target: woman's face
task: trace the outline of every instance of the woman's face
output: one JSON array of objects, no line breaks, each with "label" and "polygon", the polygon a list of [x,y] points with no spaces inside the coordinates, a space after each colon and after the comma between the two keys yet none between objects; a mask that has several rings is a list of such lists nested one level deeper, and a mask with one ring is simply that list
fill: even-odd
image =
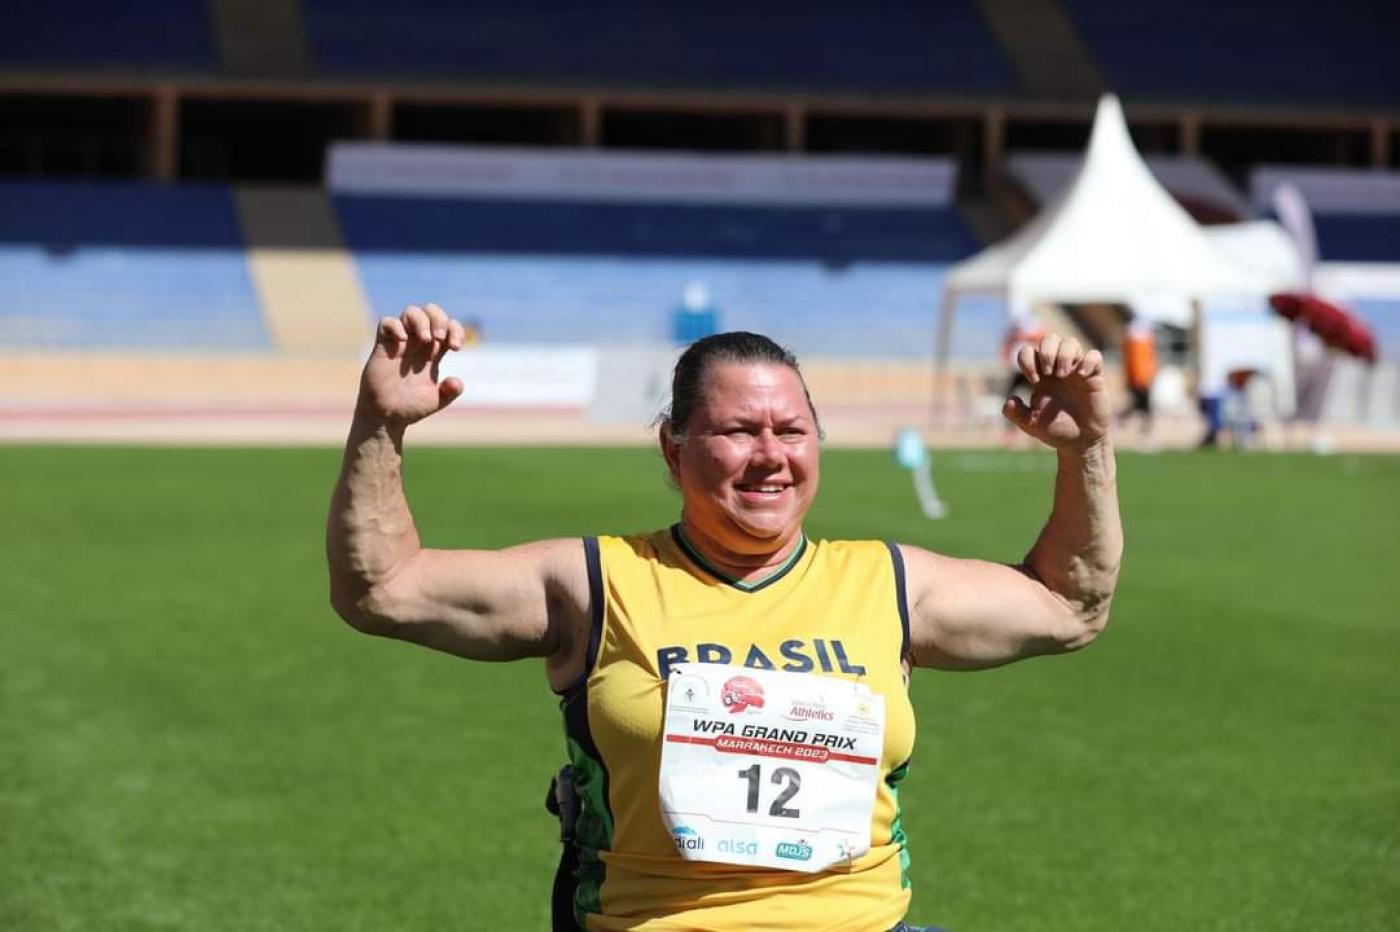
[{"label": "woman's face", "polygon": [[757,363],[722,363],[711,367],[702,385],[702,395],[684,428],[685,442],[675,442],[662,430],[662,450],[684,499],[686,529],[735,554],[762,554],[784,547],[801,532],[803,519],[815,496],[819,477],[817,425],[797,372],[784,365]]}]

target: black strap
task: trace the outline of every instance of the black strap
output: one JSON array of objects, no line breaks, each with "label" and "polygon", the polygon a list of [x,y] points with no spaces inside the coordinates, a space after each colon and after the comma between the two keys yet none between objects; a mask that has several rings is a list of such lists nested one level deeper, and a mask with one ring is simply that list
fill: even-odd
[{"label": "black strap", "polygon": [[576,921],[574,913],[574,896],[577,883],[576,874],[578,863],[578,848],[571,842],[567,842],[562,845],[561,857],[555,874],[552,891],[552,932],[582,932]]}]

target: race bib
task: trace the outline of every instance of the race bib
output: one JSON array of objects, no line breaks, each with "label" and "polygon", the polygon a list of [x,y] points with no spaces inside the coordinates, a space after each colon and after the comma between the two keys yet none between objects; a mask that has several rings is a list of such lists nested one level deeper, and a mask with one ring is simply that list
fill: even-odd
[{"label": "race bib", "polygon": [[884,698],[858,682],[819,675],[747,668],[729,665],[685,663],[674,666],[669,678],[659,785],[662,816],[682,858],[812,872],[853,860],[869,850],[871,818],[879,776],[885,716]]}]

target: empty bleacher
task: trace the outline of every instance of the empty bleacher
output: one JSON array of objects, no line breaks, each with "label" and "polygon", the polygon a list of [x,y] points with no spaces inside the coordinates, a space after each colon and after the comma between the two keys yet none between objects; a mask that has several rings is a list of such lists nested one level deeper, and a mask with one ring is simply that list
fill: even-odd
[{"label": "empty bleacher", "polygon": [[875,0],[859,5],[774,0],[760,4],[703,2],[692,0],[648,5],[609,0],[585,4],[552,0],[521,6],[447,0],[405,0],[396,4],[325,0],[304,0],[307,29],[319,70],[331,74],[430,76],[527,84],[802,90],[955,91],[988,94],[1015,91],[1015,79],[973,0],[920,4]]},{"label": "empty bleacher", "polygon": [[1316,229],[1319,257],[1322,261],[1341,262],[1400,263],[1400,173],[1301,166],[1264,166],[1256,167],[1251,178],[1251,194],[1256,207],[1262,214],[1272,211],[1275,188],[1286,183],[1296,186],[1310,207]]},{"label": "empty bleacher", "polygon": [[1287,106],[1347,104],[1393,106],[1400,98],[1400,70],[1395,67],[1396,37],[1400,35],[1400,5],[1388,0],[1335,0],[1326,4],[1269,2],[1262,0],[1222,3],[1215,0],[1140,0],[1131,4],[1113,0],[1062,0],[1079,32],[1116,90],[1130,97],[1171,101],[1192,100],[1233,103],[1274,103]]},{"label": "empty bleacher", "polygon": [[1327,261],[1350,262],[1400,262],[1400,212],[1393,214],[1349,214],[1343,213],[1319,214],[1314,218],[1321,257]]},{"label": "empty bleacher", "polygon": [[0,347],[7,351],[107,350],[158,351],[197,349],[219,351],[267,349],[270,345],[244,255],[244,248],[230,191],[221,187],[167,187],[139,184],[48,183],[0,182]]},{"label": "empty bleacher", "polygon": [[353,251],[373,314],[395,313],[408,303],[436,300],[457,314],[477,319],[489,341],[540,343],[666,343],[670,337],[670,316],[689,282],[704,282],[719,310],[722,327],[766,332],[806,355],[927,357],[946,267],[973,252],[976,244],[952,209],[864,209],[576,203],[340,196],[336,200],[347,244]]},{"label": "empty bleacher", "polygon": [[673,314],[689,284],[703,284],[717,306],[721,328],[766,331],[801,353],[844,357],[927,358],[946,268],[977,248],[952,199],[957,174],[950,160],[602,153],[548,153],[502,148],[343,144],[334,149],[328,171],[346,244],[352,250],[372,315],[396,314],[405,304],[433,300],[480,323],[488,343],[665,345],[671,341]]},{"label": "empty bleacher", "polygon": [[58,67],[189,72],[215,71],[218,59],[206,0],[142,0],[138,3],[103,0],[7,0],[0,8],[0,62],[5,67]]}]

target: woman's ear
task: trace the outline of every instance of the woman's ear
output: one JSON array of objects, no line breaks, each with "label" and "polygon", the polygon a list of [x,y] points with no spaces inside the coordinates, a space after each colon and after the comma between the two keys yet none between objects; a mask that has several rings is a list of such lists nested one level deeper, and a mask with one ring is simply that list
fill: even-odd
[{"label": "woman's ear", "polygon": [[669,420],[663,420],[660,424],[658,430],[658,442],[661,454],[667,465],[672,481],[678,483],[681,441],[674,437]]}]

